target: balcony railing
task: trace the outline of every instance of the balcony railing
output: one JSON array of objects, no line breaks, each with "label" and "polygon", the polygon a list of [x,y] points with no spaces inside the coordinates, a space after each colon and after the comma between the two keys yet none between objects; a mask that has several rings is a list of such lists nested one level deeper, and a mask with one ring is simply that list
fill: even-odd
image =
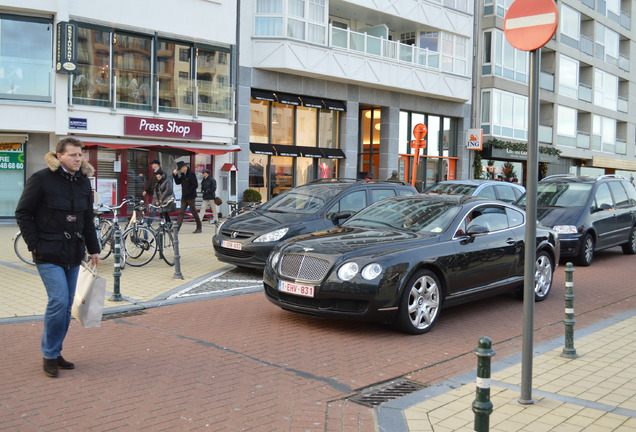
[{"label": "balcony railing", "polygon": [[627,98],[622,97],[618,97],[618,101],[617,110],[620,112],[627,113],[628,111],[629,103]]},{"label": "balcony railing", "polygon": [[350,51],[363,53],[367,55],[375,56],[389,60],[406,62],[432,69],[440,70],[440,54],[437,52],[393,41],[363,33],[356,32],[346,29],[331,27],[331,33],[330,46]]},{"label": "balcony railing", "polygon": [[625,70],[623,71],[629,72],[630,70],[630,58],[626,56],[622,55],[619,55],[618,65],[620,69]]},{"label": "balcony railing", "polygon": [[539,79],[540,83],[540,88],[546,90],[554,92],[554,74],[553,74],[546,72],[542,71],[541,70]]},{"label": "balcony railing", "polygon": [[577,132],[576,142],[576,146],[577,148],[588,149],[590,148],[590,133],[580,132],[581,131]]},{"label": "balcony railing", "polygon": [[593,91],[592,87],[583,84],[579,84],[578,93],[578,99],[582,101],[588,102],[592,102]]},{"label": "balcony railing", "polygon": [[580,38],[579,43],[579,47],[580,51],[584,53],[592,56],[594,53],[594,40],[585,36],[581,35]]},{"label": "balcony railing", "polygon": [[550,126],[543,125],[539,125],[538,130],[538,141],[542,143],[547,143],[552,144],[553,140],[552,134],[554,129]]},{"label": "balcony railing", "polygon": [[110,74],[108,68],[93,66],[80,66],[75,74],[71,75],[70,98],[72,104],[108,107],[112,109],[127,109],[147,111],[177,113],[186,115],[215,117],[231,119],[233,115],[233,106],[234,88],[211,80],[189,79],[166,74],[153,74],[120,70],[114,70],[114,74]]},{"label": "balcony railing", "polygon": [[625,140],[618,140],[617,138],[616,142],[615,153],[617,154],[621,154],[625,155],[626,154],[626,150],[627,144]]}]

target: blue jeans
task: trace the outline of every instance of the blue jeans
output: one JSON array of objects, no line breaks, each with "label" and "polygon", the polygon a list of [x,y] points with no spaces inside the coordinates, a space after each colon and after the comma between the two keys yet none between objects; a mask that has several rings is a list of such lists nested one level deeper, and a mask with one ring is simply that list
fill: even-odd
[{"label": "blue jeans", "polygon": [[44,317],[44,326],[42,338],[42,347],[43,357],[49,359],[56,359],[61,355],[62,345],[67,333],[70,324],[71,312],[79,270],[79,266],[66,269],[58,265],[46,263],[47,264],[37,264],[37,268],[46,289],[48,296],[48,301]]}]

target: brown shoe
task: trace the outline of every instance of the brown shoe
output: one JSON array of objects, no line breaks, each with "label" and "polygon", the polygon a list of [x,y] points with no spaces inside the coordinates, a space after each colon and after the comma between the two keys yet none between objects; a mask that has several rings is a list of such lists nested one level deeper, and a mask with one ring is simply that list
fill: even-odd
[{"label": "brown shoe", "polygon": [[60,369],[64,369],[68,370],[76,368],[75,367],[74,363],[70,362],[66,360],[61,356],[59,356],[57,360],[57,364]]},{"label": "brown shoe", "polygon": [[43,369],[46,375],[53,378],[57,378],[58,376],[59,370],[57,361],[59,360],[55,359],[51,359],[43,358]]},{"label": "brown shoe", "polygon": [[194,232],[193,230],[193,234],[200,233],[202,233],[202,229],[201,228],[197,228]]}]

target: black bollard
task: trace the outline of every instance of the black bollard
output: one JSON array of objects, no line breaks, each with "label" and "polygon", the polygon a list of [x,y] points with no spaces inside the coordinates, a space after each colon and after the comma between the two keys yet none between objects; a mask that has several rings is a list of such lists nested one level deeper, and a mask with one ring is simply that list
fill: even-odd
[{"label": "black bollard", "polygon": [[481,337],[478,343],[478,347],[474,352],[478,357],[478,362],[476,384],[476,398],[472,405],[472,409],[475,415],[474,424],[474,430],[478,432],[487,432],[489,429],[489,417],[493,410],[493,405],[490,399],[490,386],[491,364],[491,358],[496,354],[492,347],[492,341],[487,337]]},{"label": "black bollard", "polygon": [[176,224],[173,226],[174,242],[175,264],[175,271],[173,277],[175,279],[185,279],[181,272],[180,265],[179,239],[179,235],[178,234],[180,229]]},{"label": "black bollard", "polygon": [[565,317],[564,321],[565,329],[565,345],[560,356],[573,359],[579,357],[574,346],[574,326],[575,322],[574,315],[574,304],[573,306],[574,297],[573,288],[574,290],[573,276],[574,268],[572,263],[568,262],[565,270],[566,274],[565,283]]},{"label": "black bollard", "polygon": [[120,264],[121,256],[121,233],[119,229],[118,223],[114,223],[114,228],[113,238],[114,244],[114,273],[113,271],[114,283],[113,294],[110,299],[112,301],[122,301],[122,297],[120,291],[120,284],[121,268]]}]

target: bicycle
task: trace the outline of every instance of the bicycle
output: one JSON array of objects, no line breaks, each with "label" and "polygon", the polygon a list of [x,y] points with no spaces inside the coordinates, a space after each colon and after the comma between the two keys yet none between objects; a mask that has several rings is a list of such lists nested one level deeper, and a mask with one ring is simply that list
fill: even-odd
[{"label": "bicycle", "polygon": [[[174,239],[171,224],[167,223],[163,217],[161,217],[159,227],[154,231],[157,242],[157,248],[161,257],[169,266],[173,266],[175,262]],[[160,210],[162,208],[170,206],[175,201],[170,199],[170,201],[160,206],[149,204],[149,207]]]},{"label": "bicycle", "polygon": [[129,202],[133,202],[133,211],[127,226],[122,235],[127,261],[131,266],[138,267],[145,265],[153,259],[157,251],[157,239],[154,230],[145,223],[145,205],[143,200],[133,198]]},{"label": "bicycle", "polygon": [[[119,206],[110,206],[103,204],[98,207],[105,208],[114,215],[110,220],[103,217],[104,212],[100,212],[98,216],[96,216],[96,228],[102,250],[100,253],[100,259],[106,259],[115,248],[115,242],[114,235],[116,226],[119,227],[119,210],[126,204],[133,199],[129,197],[126,197]],[[125,267],[127,262],[126,257],[126,251],[122,235],[120,238],[120,268],[122,271]]]},{"label": "bicycle", "polygon": [[28,249],[27,245],[22,236],[20,231],[18,231],[13,238],[14,246],[14,250],[18,258],[27,264],[31,265],[35,265],[33,260],[32,253]]}]

